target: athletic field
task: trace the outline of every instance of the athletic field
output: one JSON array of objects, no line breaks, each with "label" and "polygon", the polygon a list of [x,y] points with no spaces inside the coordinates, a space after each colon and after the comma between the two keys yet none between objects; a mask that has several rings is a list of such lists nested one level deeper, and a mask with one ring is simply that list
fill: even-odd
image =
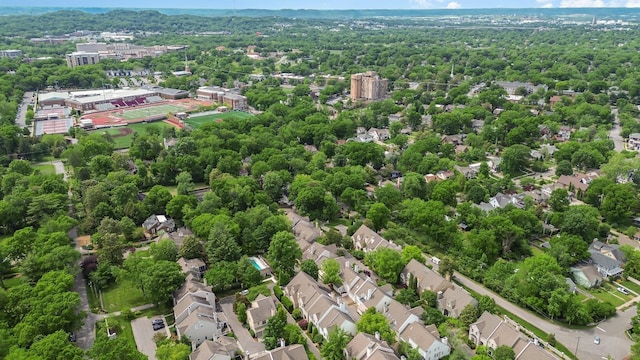
[{"label": "athletic field", "polygon": [[189,125],[190,127],[195,129],[205,124],[213,122],[218,122],[223,121],[229,119],[240,119],[240,120],[252,118],[254,116],[246,112],[236,111],[223,112],[225,113],[214,114],[203,116],[189,118],[185,120],[185,123]]},{"label": "athletic field", "polygon": [[183,112],[187,109],[184,107],[175,105],[167,104],[161,104],[163,105],[152,106],[148,106],[141,108],[136,108],[124,110],[116,112],[117,116],[123,118],[128,121],[145,118],[152,116],[161,115],[165,115],[171,112],[175,113],[179,112]]},{"label": "athletic field", "polygon": [[118,149],[130,148],[133,141],[134,133],[144,134],[147,128],[153,127],[158,128],[161,132],[164,127],[173,126],[163,121],[156,121],[158,122],[146,123],[137,123],[119,127],[99,129],[94,131],[111,135],[114,142],[114,147]]}]

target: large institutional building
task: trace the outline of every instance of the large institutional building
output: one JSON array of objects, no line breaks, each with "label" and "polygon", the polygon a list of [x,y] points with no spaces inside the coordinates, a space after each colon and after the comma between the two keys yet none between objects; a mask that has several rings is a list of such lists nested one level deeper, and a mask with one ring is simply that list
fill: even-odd
[{"label": "large institutional building", "polygon": [[202,87],[198,89],[196,93],[199,100],[212,101],[216,103],[222,103],[228,106],[234,110],[245,110],[247,107],[247,101],[246,97],[230,90],[215,86],[209,87]]},{"label": "large institutional building", "polygon": [[387,92],[388,80],[380,77],[376,72],[370,71],[364,73],[353,74],[351,77],[351,99],[355,101],[359,99],[375,100],[384,98]]},{"label": "large institutional building", "polygon": [[163,46],[159,45],[153,46],[145,46],[126,43],[117,43],[109,44],[100,42],[76,43],[76,52],[67,55],[67,66],[72,67],[95,64],[106,58],[120,60],[125,60],[131,58],[142,58],[148,56],[154,57],[168,52],[181,50],[187,47],[183,45],[169,46]]}]

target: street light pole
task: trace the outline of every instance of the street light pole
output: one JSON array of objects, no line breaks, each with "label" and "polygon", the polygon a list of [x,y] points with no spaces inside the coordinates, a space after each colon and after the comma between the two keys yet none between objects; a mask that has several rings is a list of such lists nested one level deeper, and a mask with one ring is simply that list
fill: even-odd
[{"label": "street light pole", "polygon": [[577,354],[579,343],[579,342],[581,338],[582,337],[578,336],[577,339],[576,347],[574,353],[574,355],[577,359]]}]

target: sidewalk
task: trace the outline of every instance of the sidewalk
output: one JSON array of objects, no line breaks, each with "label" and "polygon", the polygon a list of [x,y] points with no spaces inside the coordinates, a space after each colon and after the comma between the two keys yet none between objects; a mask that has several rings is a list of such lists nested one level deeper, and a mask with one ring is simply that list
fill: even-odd
[{"label": "sidewalk", "polygon": [[[115,312],[104,314],[100,314],[96,315],[98,321],[106,318],[112,316],[119,316],[121,315],[121,311],[117,311]],[[131,312],[141,311],[149,309],[155,307],[155,304],[147,304],[140,306],[132,308],[131,307]]]}]

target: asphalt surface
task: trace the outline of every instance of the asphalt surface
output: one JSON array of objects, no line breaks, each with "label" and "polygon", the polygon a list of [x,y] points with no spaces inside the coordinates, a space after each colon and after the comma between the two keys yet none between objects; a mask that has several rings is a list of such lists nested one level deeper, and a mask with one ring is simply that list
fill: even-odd
[{"label": "asphalt surface", "polygon": [[131,321],[132,330],[137,347],[140,352],[148,356],[149,360],[155,360],[157,347],[153,339],[154,335],[158,333],[166,334],[166,327],[158,330],[154,332],[152,325],[152,320],[159,317],[151,318],[143,317]]},{"label": "asphalt surface", "polygon": [[[633,342],[626,337],[625,331],[629,329],[631,318],[636,315],[636,307],[632,306],[626,310],[619,312],[613,317],[599,324],[595,327],[587,329],[572,329],[561,326],[539,317],[539,316],[512,303],[477,283],[456,272],[455,277],[462,285],[482,295],[487,295],[493,298],[496,304],[533,325],[548,334],[555,334],[556,340],[573,352],[577,352],[577,357],[581,360],[596,360],[607,359],[607,355],[614,359],[624,359],[630,352],[630,348]],[[599,345],[594,344],[594,336],[599,336],[601,340]]]},{"label": "asphalt surface", "polygon": [[614,142],[614,146],[615,151],[620,152],[624,150],[625,148],[624,144],[624,140],[621,135],[621,127],[619,123],[618,114],[618,108],[612,108],[611,112],[614,117],[614,122],[612,128],[609,133],[609,138]]},{"label": "asphalt surface", "polygon": [[234,296],[229,296],[224,298],[221,298],[219,302],[223,312],[227,318],[228,324],[238,340],[240,347],[245,354],[255,354],[265,350],[264,344],[255,340],[251,336],[249,332],[238,320],[236,315],[233,311],[233,304]]},{"label": "asphalt surface", "polygon": [[[76,275],[73,290],[79,293],[81,303],[78,311],[84,311],[87,315],[81,328],[75,333],[77,341],[76,342],[79,347],[86,351],[92,346],[95,340],[95,325],[98,317],[90,311],[87,295],[86,283],[81,272]],[[79,269],[79,262],[78,267]]]},{"label": "asphalt surface", "polygon": [[17,116],[15,122],[16,125],[22,128],[26,126],[26,112],[29,104],[32,104],[34,99],[32,98],[33,94],[33,92],[25,92],[25,93],[23,97],[23,101],[19,110],[18,111]]}]

